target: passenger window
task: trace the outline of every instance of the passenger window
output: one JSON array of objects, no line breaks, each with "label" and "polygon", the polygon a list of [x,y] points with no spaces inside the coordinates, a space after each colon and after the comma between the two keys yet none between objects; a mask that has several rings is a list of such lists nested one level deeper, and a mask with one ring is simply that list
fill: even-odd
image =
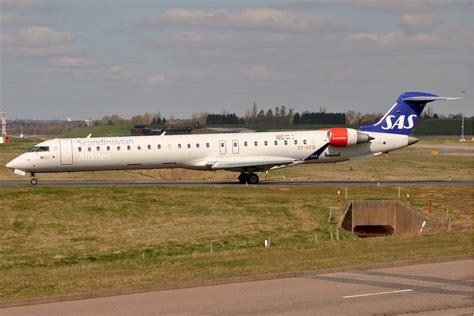
[{"label": "passenger window", "polygon": [[88,147],[88,151],[91,152],[91,147]]},{"label": "passenger window", "polygon": [[129,144],[127,147],[127,150],[130,150],[131,148],[131,146]]},{"label": "passenger window", "polygon": [[117,151],[120,151],[120,148],[122,147],[118,146],[117,147]]},{"label": "passenger window", "polygon": [[181,148],[181,144],[178,144],[178,148],[180,149]]},{"label": "passenger window", "polygon": [[141,146],[140,145],[136,147],[138,148],[136,149],[141,150]]},{"label": "passenger window", "polygon": [[107,151],[110,151],[110,146],[107,146]]},{"label": "passenger window", "polygon": [[151,150],[151,145],[149,145],[147,146],[148,150]]},{"label": "passenger window", "polygon": [[264,145],[267,146],[268,146],[268,141],[264,141]]},{"label": "passenger window", "polygon": [[200,146],[200,144],[198,143],[196,143],[196,148],[199,148]]},{"label": "passenger window", "polygon": [[96,148],[97,151],[100,151],[100,147],[98,145]]},{"label": "passenger window", "polygon": [[191,144],[187,144],[187,148],[190,149],[191,148]]},{"label": "passenger window", "polygon": [[239,144],[235,141],[233,144],[234,147],[237,147],[238,145]]},{"label": "passenger window", "polygon": [[223,141],[221,144],[221,147],[225,147],[225,143]]},{"label": "passenger window", "polygon": [[258,146],[258,142],[256,141],[254,141],[254,146]]},{"label": "passenger window", "polygon": [[274,142],[274,145],[278,145],[278,141],[276,139]]},{"label": "passenger window", "polygon": [[82,148],[80,147],[78,147],[78,152],[81,152],[82,150]]},{"label": "passenger window", "polygon": [[297,145],[298,143],[298,141],[296,140],[294,140],[294,144]]},{"label": "passenger window", "polygon": [[248,145],[247,141],[244,141],[244,146],[247,146]]},{"label": "passenger window", "polygon": [[303,144],[306,145],[307,143],[307,141],[305,140],[303,140]]},{"label": "passenger window", "polygon": [[288,141],[286,140],[284,140],[284,145],[288,145]]},{"label": "passenger window", "polygon": [[161,144],[158,144],[157,148],[158,146],[158,149],[161,149]]},{"label": "passenger window", "polygon": [[210,148],[210,143],[206,143],[206,147],[209,148]]}]

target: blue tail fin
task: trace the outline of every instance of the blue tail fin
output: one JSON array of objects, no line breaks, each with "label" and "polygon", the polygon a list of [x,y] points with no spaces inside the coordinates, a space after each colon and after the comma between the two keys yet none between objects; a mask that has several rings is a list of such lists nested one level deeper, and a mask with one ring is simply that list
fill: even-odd
[{"label": "blue tail fin", "polygon": [[452,98],[440,97],[434,94],[419,92],[405,92],[399,96],[396,102],[388,112],[376,123],[372,125],[364,125],[360,127],[361,131],[377,132],[397,134],[409,135],[414,127],[415,127],[424,108],[427,103],[437,100],[448,100]]}]

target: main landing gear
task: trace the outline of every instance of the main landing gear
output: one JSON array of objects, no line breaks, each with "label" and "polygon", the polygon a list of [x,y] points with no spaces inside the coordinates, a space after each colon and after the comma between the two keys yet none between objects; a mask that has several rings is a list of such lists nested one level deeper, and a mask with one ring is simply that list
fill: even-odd
[{"label": "main landing gear", "polygon": [[31,185],[37,185],[38,181],[36,177],[35,178],[35,173],[31,173],[31,177],[32,177],[30,181]]},{"label": "main landing gear", "polygon": [[243,172],[239,175],[238,179],[241,184],[247,184],[245,183],[252,184],[256,184],[259,182],[259,178],[257,174],[251,173],[245,173]]}]

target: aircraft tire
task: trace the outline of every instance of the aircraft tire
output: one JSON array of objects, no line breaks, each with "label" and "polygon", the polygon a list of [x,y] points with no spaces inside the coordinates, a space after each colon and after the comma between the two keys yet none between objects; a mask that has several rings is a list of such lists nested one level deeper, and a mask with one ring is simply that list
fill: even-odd
[{"label": "aircraft tire", "polygon": [[259,178],[257,174],[252,173],[250,174],[249,174],[248,178],[248,182],[251,184],[257,184],[259,182]]},{"label": "aircraft tire", "polygon": [[249,175],[245,173],[241,173],[238,178],[240,184],[244,184],[248,182]]},{"label": "aircraft tire", "polygon": [[32,186],[33,185],[37,185],[38,181],[36,178],[32,178],[30,182]]}]

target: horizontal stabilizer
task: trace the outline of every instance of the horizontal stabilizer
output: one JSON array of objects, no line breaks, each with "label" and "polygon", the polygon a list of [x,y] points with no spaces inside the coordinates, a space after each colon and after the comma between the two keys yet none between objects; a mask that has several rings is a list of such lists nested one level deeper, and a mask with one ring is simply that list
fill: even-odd
[{"label": "horizontal stabilizer", "polygon": [[427,102],[439,100],[454,100],[463,99],[459,97],[448,97],[430,96],[412,96],[414,97],[409,97],[401,99],[404,101],[425,102]]}]

